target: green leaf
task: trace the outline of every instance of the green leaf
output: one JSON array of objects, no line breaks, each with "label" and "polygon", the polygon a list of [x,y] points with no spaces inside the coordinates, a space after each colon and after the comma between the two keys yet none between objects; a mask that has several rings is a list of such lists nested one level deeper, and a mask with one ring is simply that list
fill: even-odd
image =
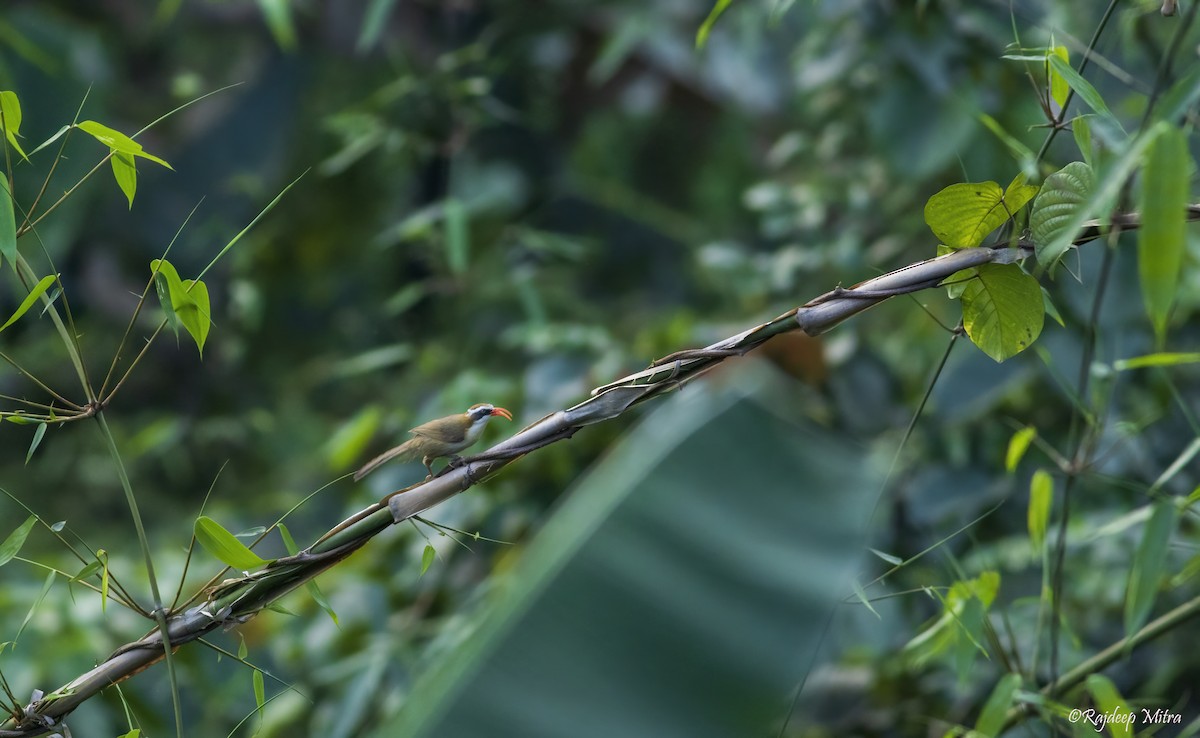
[{"label": "green leaf", "polygon": [[1166,565],[1170,538],[1175,528],[1179,510],[1172,499],[1161,499],[1156,502],[1133,561],[1128,582],[1125,605],[1125,628],[1127,636],[1132,636],[1144,625],[1155,602]]},{"label": "green leaf", "polygon": [[98,549],[96,553],[97,558],[103,564],[102,575],[102,581],[100,593],[101,597],[102,613],[106,611],[106,606],[109,599],[110,577],[109,560],[105,549]]},{"label": "green leaf", "polygon": [[273,37],[280,48],[288,52],[296,47],[296,33],[290,4],[290,0],[258,0],[258,4]]},{"label": "green leaf", "polygon": [[[446,736],[611,738],[629,736],[755,736],[774,720],[821,643],[821,631],[854,578],[879,471],[876,458],[866,463],[841,434],[806,422],[784,404],[797,388],[761,373],[737,370],[727,386],[710,384],[666,398],[585,475],[541,527],[511,570],[496,572],[495,588],[479,614],[480,627],[430,664],[397,716],[375,728],[377,736]],[[553,710],[515,710],[499,694],[535,695]],[[807,494],[797,494],[796,479],[802,479]],[[736,634],[736,643],[716,634]]]},{"label": "green leaf", "polygon": [[706,44],[709,35],[717,20],[732,3],[732,0],[717,0],[709,14],[699,28],[696,35],[695,44],[696,49],[703,49]]},{"label": "green leaf", "polygon": [[136,168],[134,156],[123,152],[114,151],[110,161],[115,180],[127,198],[129,207],[131,210],[136,189]]},{"label": "green leaf", "polygon": [[71,130],[72,126],[68,124],[61,127],[58,131],[32,151],[30,153],[30,157],[39,151],[53,143],[64,135],[67,131]]},{"label": "green leaf", "polygon": [[978,113],[978,119],[1001,141],[1006,145],[1015,157],[1021,164],[1023,170],[1032,174],[1036,172],[1036,156],[1030,148],[1007,132],[1000,123],[991,116],[985,113]]},{"label": "green leaf", "polygon": [[364,15],[356,48],[359,53],[371,50],[375,45],[397,0],[371,0],[370,4]]},{"label": "green leaf", "polygon": [[1077,220],[1080,224],[1087,217],[1076,218],[1094,189],[1094,172],[1088,164],[1081,162],[1072,162],[1047,178],[1033,204],[1030,215],[1030,227],[1039,263],[1052,264],[1070,246],[1069,242],[1057,253],[1051,254],[1045,249],[1050,245],[1062,240],[1058,237],[1065,231],[1067,226]]},{"label": "green leaf", "polygon": [[29,310],[36,301],[57,279],[57,275],[50,275],[41,279],[34,287],[26,297],[11,317],[2,325],[0,325],[0,332],[5,330]]},{"label": "green leaf", "polygon": [[1091,130],[1087,115],[1079,115],[1072,122],[1072,131],[1075,142],[1084,160],[1089,166],[1093,166],[1093,148]]},{"label": "green leaf", "polygon": [[1045,539],[1053,498],[1053,480],[1050,474],[1044,470],[1038,469],[1033,475],[1030,485],[1030,498],[1027,513],[1027,525],[1031,543],[1035,552],[1041,552]]},{"label": "green leaf", "polygon": [[26,456],[25,463],[27,466],[46,433],[47,423],[38,423],[32,440]]},{"label": "green leaf", "polygon": [[182,280],[181,287],[186,298],[175,305],[176,312],[183,326],[193,338],[201,356],[211,325],[210,313],[211,309],[209,295],[206,284],[202,281],[196,280]]},{"label": "green leaf", "polygon": [[[982,648],[980,641],[984,622],[982,617],[990,607],[999,589],[1000,577],[996,571],[985,571],[974,579],[955,582],[942,600],[943,614],[931,625],[908,642],[903,649],[905,657],[919,668],[935,657],[952,655],[961,678],[963,671],[969,669]],[[940,597],[934,590],[930,592]]]},{"label": "green leaf", "polygon": [[1005,466],[1008,473],[1014,472],[1037,433],[1037,429],[1032,426],[1027,426],[1014,433],[1011,438],[1007,449]]},{"label": "green leaf", "polygon": [[[1057,70],[1051,66],[1049,75],[1050,81],[1051,97],[1061,107],[1065,105],[1070,88],[1067,82]],[[1048,50],[1048,54],[1052,56],[1056,56],[1069,66],[1069,54],[1068,49],[1064,46],[1059,45]]]},{"label": "green leaf", "polygon": [[6,177],[0,177],[0,258],[0,262],[7,258],[10,263],[15,263],[17,258],[16,226],[14,212],[13,201],[10,194]]},{"label": "green leaf", "polygon": [[1141,179],[1141,227],[1138,232],[1138,260],[1140,281],[1146,309],[1160,347],[1165,341],[1168,317],[1177,295],[1186,242],[1186,228],[1185,209],[1188,203],[1189,184],[1193,166],[1184,131],[1164,122],[1162,133],[1154,139],[1147,152],[1147,158]]},{"label": "green leaf", "polygon": [[975,725],[975,731],[989,738],[993,738],[1000,733],[1005,724],[1008,710],[1013,704],[1016,692],[1023,682],[1020,674],[1008,673],[999,680],[982,709]]},{"label": "green leaf", "polygon": [[949,186],[930,198],[924,209],[925,221],[937,237],[946,245],[954,249],[968,248],[980,245],[986,236],[1006,221],[1036,194],[1038,187],[1024,184],[1024,175],[1019,175],[1005,191],[996,182],[962,183]]},{"label": "green leaf", "polygon": [[174,325],[182,325],[193,338],[202,356],[204,344],[209,333],[211,323],[209,294],[206,286],[202,281],[180,280],[175,268],[166,259],[154,259],[150,265],[155,277],[155,286],[168,323]]},{"label": "green leaf", "polygon": [[223,563],[240,571],[255,569],[268,564],[272,561],[261,558],[243,544],[232,534],[215,521],[207,516],[201,516],[195,521],[194,534],[198,542],[211,554]]},{"label": "green leaf", "polygon": [[1087,105],[1116,130],[1124,134],[1124,130],[1115,116],[1107,106],[1102,97],[1091,84],[1084,79],[1073,67],[1056,54],[1049,56],[1050,70],[1057,74]]},{"label": "green leaf", "polygon": [[134,728],[117,738],[140,738],[141,734],[140,732],[140,728]]},{"label": "green leaf", "polygon": [[180,325],[178,317],[174,310],[170,290],[170,282],[168,276],[164,273],[160,271],[154,273],[154,280],[157,296],[158,296],[165,320],[177,337]]},{"label": "green leaf", "polygon": [[30,515],[23,523],[10,534],[0,545],[0,566],[2,566],[14,558],[20,550],[37,520],[36,516]]},{"label": "green leaf", "polygon": [[462,275],[467,270],[470,244],[468,214],[462,202],[456,199],[450,199],[445,203],[443,215],[444,221],[444,236],[448,266],[453,275]]},{"label": "green leaf", "polygon": [[1065,323],[1061,315],[1053,301],[1048,291],[1043,287],[1042,289],[1044,312],[1059,325],[1065,328]]},{"label": "green leaf", "polygon": [[15,641],[19,640],[20,636],[24,629],[32,619],[38,608],[51,588],[57,576],[57,571],[51,570],[48,574],[44,582],[42,589],[27,613],[22,623],[13,639]]},{"label": "green leaf", "polygon": [[141,145],[124,134],[95,121],[88,120],[79,123],[74,126],[87,133],[101,143],[111,148],[113,151],[147,159],[167,168],[173,169],[166,161],[145,151]]},{"label": "green leaf", "polygon": [[1200,69],[1195,69],[1186,76],[1175,83],[1160,99],[1154,111],[1153,120],[1174,123],[1183,117],[1187,112],[1200,98]]},{"label": "green leaf", "polygon": [[2,122],[5,136],[12,147],[21,155],[22,159],[28,160],[17,139],[22,118],[19,100],[16,94],[10,91],[0,91],[0,113],[3,117]]},{"label": "green leaf", "polygon": [[1200,363],[1200,353],[1179,353],[1163,352],[1115,361],[1112,366],[1115,371],[1123,371],[1150,367],[1173,366],[1196,363]]},{"label": "green leaf", "polygon": [[985,353],[996,361],[1001,362],[1015,355],[1033,343],[1041,333],[1044,320],[1044,306],[1040,287],[1036,279],[1022,271],[1016,264],[986,264],[979,267],[978,277],[967,284],[962,296],[964,326],[969,337]]},{"label": "green leaf", "polygon": [[1118,720],[1107,721],[1105,725],[1113,738],[1132,738],[1133,732],[1129,719],[1131,715],[1135,721],[1137,714],[1133,713],[1110,679],[1100,674],[1091,674],[1086,681],[1086,686],[1094,701],[1101,712],[1118,717]]},{"label": "green leaf", "polygon": [[[306,584],[306,588],[317,604],[331,619],[336,627],[340,628],[338,616],[314,580],[308,580]],[[285,525],[280,523],[278,527],[286,549],[290,555],[295,555],[299,552],[299,548]]]},{"label": "green leaf", "polygon": [[426,544],[423,550],[420,574],[422,575],[427,571],[434,561],[436,557],[436,549],[430,544]]},{"label": "green leaf", "polygon": [[[1125,151],[1118,160],[1106,167],[1094,188],[1090,167],[1086,171],[1086,180],[1080,180],[1091,192],[1082,203],[1067,208],[1067,213],[1053,208],[1043,216],[1049,223],[1043,223],[1042,239],[1038,239],[1038,226],[1034,217],[1038,212],[1038,204],[1050,183],[1050,179],[1072,167],[1087,167],[1079,162],[1074,162],[1048,179],[1034,205],[1030,225],[1034,232],[1036,254],[1039,263],[1049,266],[1055,263],[1071,246],[1076,233],[1088,219],[1110,207],[1134,169],[1141,163],[1145,150],[1167,126],[1160,123],[1141,135]],[[1047,206],[1069,204],[1069,200],[1058,203],[1047,202]],[[1054,219],[1054,215],[1061,215],[1062,219]],[[1046,231],[1051,231],[1051,237],[1047,238]]]}]

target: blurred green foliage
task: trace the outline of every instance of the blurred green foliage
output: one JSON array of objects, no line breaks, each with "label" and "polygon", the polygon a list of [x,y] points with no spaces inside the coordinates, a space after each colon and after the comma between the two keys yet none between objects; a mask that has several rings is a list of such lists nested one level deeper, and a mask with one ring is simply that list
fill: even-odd
[{"label": "blurred green foliage", "polygon": [[[934,254],[921,209],[930,196],[955,182],[1010,181],[1024,168],[1010,142],[1036,151],[1046,132],[1026,63],[1001,59],[1018,28],[1023,48],[1065,42],[1076,60],[1104,10],[1088,1],[730,3],[697,51],[696,33],[713,8],[710,2],[260,2],[217,0],[12,1],[0,15],[0,87],[21,96],[23,149],[30,151],[76,115],[129,134],[199,95],[234,85],[171,116],[137,140],[175,169],[142,166],[132,204],[104,170],[20,242],[29,260],[62,275],[90,371],[103,375],[155,260],[198,206],[170,252],[180,277],[192,277],[297,175],[303,179],[205,278],[214,322],[201,361],[186,335],[157,340],[106,412],[147,522],[160,580],[173,593],[196,517],[203,512],[234,532],[253,532],[421,422],[485,400],[513,408],[525,423],[577,400],[591,387],[667,353],[735,333],[825,291]],[[876,557],[861,561],[861,585],[934,546],[932,551],[865,591],[873,611],[847,591],[786,730],[788,736],[939,734],[951,724],[972,725],[1014,653],[1046,659],[1042,555],[1029,546],[1029,480],[1076,437],[1075,403],[1100,401],[1099,438],[1074,497],[1064,566],[1062,664],[1071,664],[1124,635],[1128,576],[1157,495],[1185,496],[1200,483],[1193,459],[1155,485],[1197,435],[1200,380],[1194,365],[1117,371],[1114,362],[1156,349],[1137,279],[1136,236],[1121,237],[1094,329],[1100,338],[1088,397],[1074,397],[1104,247],[1099,242],[1069,257],[1050,294],[1067,327],[1049,323],[1035,347],[1000,366],[969,345],[957,345],[871,522]],[[434,521],[519,545],[468,541],[470,552],[428,530],[400,527],[319,579],[337,624],[303,591],[282,603],[294,616],[269,612],[217,640],[292,686],[269,679],[261,735],[353,736],[402,709],[416,677],[473,634],[474,614],[555,502],[626,428],[619,423],[589,428],[433,511]],[[891,301],[818,340],[781,340],[764,353],[782,370],[818,385],[805,411],[868,448],[895,448],[948,342],[959,306],[934,291]],[[77,572],[80,568],[41,527],[0,573],[0,642],[21,638],[0,653],[0,668],[18,696],[63,684],[148,627],[141,619],[60,578],[20,631],[47,578],[29,559]],[[0,487],[107,553],[110,568],[134,593],[146,592],[143,567],[113,464],[98,432],[84,422],[50,427],[27,463],[35,428],[0,422]],[[1179,25],[1142,0],[1121,5],[1103,37],[1093,83],[1128,130],[1136,128],[1172,31]],[[223,735],[256,706],[251,671],[196,645],[178,652],[185,715],[195,735]],[[1193,625],[1136,650],[1109,673],[1126,700],[1187,709],[1198,669]],[[397,465],[358,485],[335,483],[287,519],[300,545],[420,472]],[[52,387],[73,387],[74,370],[38,307],[4,331],[0,348]],[[1174,532],[1150,618],[1194,594],[1196,523],[1189,511]],[[1190,226],[1184,283],[1170,320],[1166,349],[1193,352],[1200,343],[1200,248]],[[137,677],[120,690],[146,731],[167,735],[171,722],[166,679]],[[105,736],[128,731],[117,694],[84,704],[71,721]],[[60,194],[99,161],[96,142],[75,136],[48,189]],[[54,147],[12,167],[17,203],[35,199]],[[1029,425],[1039,438],[1010,475],[1004,465],[1010,436]],[[3,364],[0,394],[46,400],[32,384]],[[1041,175],[1082,157],[1070,136],[1058,135]],[[124,369],[161,317],[152,299],[121,361]],[[954,645],[915,662],[906,646],[925,632]],[[11,315],[25,298],[4,264],[0,316]],[[0,537],[21,525],[26,511],[0,498]],[[218,568],[201,554],[189,567],[190,592]],[[975,630],[934,632],[947,616],[973,619]],[[792,644],[779,644],[780,658],[805,675]],[[424,572],[425,535],[433,539],[438,559]],[[1000,582],[985,604],[978,588],[995,574]],[[257,553],[284,555],[275,536]],[[1200,33],[1192,27],[1180,48],[1195,49]]]}]

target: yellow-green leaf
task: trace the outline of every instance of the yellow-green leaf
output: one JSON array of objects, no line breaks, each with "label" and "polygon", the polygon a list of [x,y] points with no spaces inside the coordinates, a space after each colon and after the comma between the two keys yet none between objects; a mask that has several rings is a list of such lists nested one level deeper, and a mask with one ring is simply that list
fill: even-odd
[{"label": "yellow-green leaf", "polygon": [[975,731],[983,736],[991,738],[999,734],[1005,724],[1008,709],[1012,706],[1016,690],[1021,686],[1022,680],[1020,674],[1008,673],[999,680],[985,704],[975,725]]},{"label": "yellow-green leaf", "polygon": [[949,186],[929,198],[924,210],[925,221],[942,243],[954,249],[970,248],[981,244],[985,236],[1005,221],[1010,213],[1004,206],[1004,192],[996,182],[989,181],[978,183],[961,183]]},{"label": "yellow-green leaf", "polygon": [[1194,352],[1163,352],[1114,361],[1113,368],[1117,371],[1123,371],[1149,367],[1181,365],[1185,364],[1200,363],[1200,353]]},{"label": "yellow-green leaf", "polygon": [[19,100],[16,94],[11,91],[0,91],[0,113],[3,117],[1,122],[3,126],[5,136],[9,143],[20,155],[22,159],[29,160],[17,139],[22,118]]},{"label": "yellow-green leaf", "polygon": [[142,145],[122,133],[95,121],[88,120],[79,123],[74,126],[92,136],[101,143],[116,151],[147,159],[170,169],[173,169],[166,161],[145,151]]},{"label": "yellow-green leaf", "polygon": [[57,275],[50,275],[41,279],[34,287],[18,307],[14,313],[0,328],[1,332],[17,321],[21,316],[27,312],[34,303],[57,279]]},{"label": "yellow-green leaf", "polygon": [[10,534],[7,537],[0,545],[0,567],[12,560],[20,550],[37,520],[36,516],[30,515],[23,523]]},{"label": "yellow-green leaf", "polygon": [[1136,720],[1136,714],[1131,712],[1130,708],[1113,683],[1106,677],[1100,674],[1093,674],[1086,679],[1087,688],[1100,712],[1112,717],[1104,724],[1113,738],[1133,738],[1132,721]]},{"label": "yellow-green leaf", "polygon": [[240,571],[255,569],[269,564],[270,560],[261,558],[238,540],[235,536],[212,519],[206,516],[200,516],[194,524],[194,534],[198,542],[211,554],[223,563]]},{"label": "yellow-green leaf", "polygon": [[1029,446],[1037,434],[1036,428],[1028,426],[1016,432],[1010,439],[1006,455],[1006,471],[1010,473],[1014,472]]},{"label": "yellow-green leaf", "polygon": [[711,30],[722,13],[732,4],[732,0],[716,0],[715,4],[697,32],[694,46],[698,49],[702,49],[705,45]]},{"label": "yellow-green leaf", "polygon": [[[1070,87],[1059,72],[1051,66],[1049,74],[1050,80],[1051,96],[1060,107],[1065,105],[1067,96],[1069,93]],[[1050,55],[1056,56],[1069,66],[1069,54],[1068,49],[1064,46],[1058,45],[1049,50]]]},{"label": "yellow-green leaf", "polygon": [[110,162],[116,182],[127,198],[129,207],[131,209],[136,189],[136,168],[134,155],[114,150]]},{"label": "yellow-green leaf", "polygon": [[1142,226],[1138,232],[1138,259],[1140,282],[1146,309],[1160,346],[1165,341],[1167,322],[1178,288],[1186,241],[1185,209],[1188,203],[1189,183],[1193,167],[1186,136],[1178,127],[1163,123],[1164,129],[1149,147],[1141,181],[1141,198]]},{"label": "yellow-green leaf", "polygon": [[1040,287],[1036,279],[1025,273],[1015,264],[987,264],[980,266],[978,276],[967,284],[962,296],[964,326],[968,335],[977,346],[998,363],[1015,355],[1033,343],[1041,333],[1044,320],[1044,306]]},{"label": "yellow-green leaf", "polygon": [[1030,497],[1027,514],[1027,525],[1031,543],[1035,552],[1041,552],[1045,539],[1053,497],[1053,480],[1050,474],[1044,470],[1040,469],[1033,474],[1030,485]]},{"label": "yellow-green leaf", "polygon": [[436,549],[430,544],[426,544],[422,554],[422,560],[420,574],[422,575],[427,571],[434,561],[436,556]]}]

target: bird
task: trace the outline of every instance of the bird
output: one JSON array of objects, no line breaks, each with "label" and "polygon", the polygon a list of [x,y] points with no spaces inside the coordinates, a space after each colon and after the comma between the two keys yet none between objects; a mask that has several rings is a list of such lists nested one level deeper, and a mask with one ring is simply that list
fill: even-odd
[{"label": "bird", "polygon": [[464,412],[429,421],[410,430],[412,438],[372,459],[355,472],[353,480],[358,481],[375,469],[393,459],[412,461],[420,459],[432,478],[433,474],[431,463],[436,458],[453,456],[476,442],[492,416],[500,416],[512,421],[513,416],[507,409],[486,403],[474,404]]}]

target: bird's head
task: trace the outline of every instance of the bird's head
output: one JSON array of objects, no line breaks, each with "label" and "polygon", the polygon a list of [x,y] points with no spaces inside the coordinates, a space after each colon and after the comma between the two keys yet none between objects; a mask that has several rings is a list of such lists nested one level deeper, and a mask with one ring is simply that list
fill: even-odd
[{"label": "bird's head", "polygon": [[507,409],[500,407],[496,407],[488,403],[482,403],[471,406],[465,413],[470,421],[471,425],[482,427],[493,416],[500,416],[512,421],[513,416]]}]

